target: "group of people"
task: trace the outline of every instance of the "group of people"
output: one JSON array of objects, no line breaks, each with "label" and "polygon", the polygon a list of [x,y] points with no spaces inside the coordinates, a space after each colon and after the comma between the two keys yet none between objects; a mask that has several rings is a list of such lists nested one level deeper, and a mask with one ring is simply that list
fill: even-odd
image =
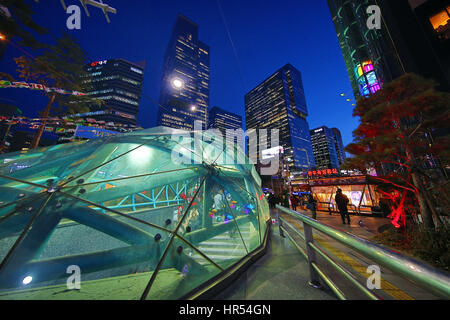
[{"label": "group of people", "polygon": [[[289,207],[289,201],[293,211],[297,211],[298,206],[303,210],[307,209],[307,210],[311,211],[313,219],[316,219],[317,215],[316,211],[317,209],[317,201],[312,193],[307,194],[306,197],[302,196],[297,196],[293,194],[287,199],[286,195],[283,194],[281,197],[270,193],[268,197],[268,200],[270,208],[275,208],[275,204],[281,204],[286,207]],[[350,216],[348,210],[349,199],[342,191],[342,189],[338,188],[335,197],[335,202],[338,208],[343,224],[346,224],[346,220],[350,226]]]}]

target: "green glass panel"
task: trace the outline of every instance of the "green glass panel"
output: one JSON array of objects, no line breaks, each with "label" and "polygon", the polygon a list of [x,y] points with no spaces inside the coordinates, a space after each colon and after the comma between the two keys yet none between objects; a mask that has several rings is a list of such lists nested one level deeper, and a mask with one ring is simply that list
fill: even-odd
[{"label": "green glass panel", "polygon": [[178,238],[174,238],[165,258],[162,262],[161,267],[153,281],[146,297],[149,300],[171,300],[178,299],[184,296],[206,281],[219,274],[221,270],[207,260],[201,257],[192,257],[192,249]]},{"label": "green glass panel", "polygon": [[[125,216],[105,214],[71,197],[55,194],[39,212],[30,229],[10,256],[0,275],[0,299],[91,299],[95,300],[106,299],[139,299],[145,287],[146,277],[153,272],[169,241],[169,232],[158,229]],[[80,268],[80,289],[71,291],[67,283],[74,284],[70,277],[74,273],[68,271],[70,267]]]},{"label": "green glass panel", "polygon": [[[171,299],[180,298],[243,258],[260,245],[269,215],[267,203],[261,196],[260,180],[241,150],[230,147],[223,154],[223,147],[204,140],[194,145],[195,134],[201,139],[202,133],[188,133],[166,128],[155,128],[88,141],[0,155],[0,299],[139,299],[147,291],[149,299]],[[67,288],[67,281],[71,274],[66,269],[72,266],[79,266],[81,274],[81,290]],[[238,154],[239,165],[225,157],[229,153]],[[223,197],[218,197],[221,189]]]}]

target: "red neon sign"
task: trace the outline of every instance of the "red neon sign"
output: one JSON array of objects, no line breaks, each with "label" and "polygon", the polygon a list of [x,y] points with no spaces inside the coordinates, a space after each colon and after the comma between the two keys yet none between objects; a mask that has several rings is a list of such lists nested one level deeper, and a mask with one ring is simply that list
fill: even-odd
[{"label": "red neon sign", "polygon": [[332,168],[334,169],[326,169],[320,170],[308,171],[308,176],[312,177],[313,176],[322,176],[334,174],[338,174],[338,172],[337,168]]}]

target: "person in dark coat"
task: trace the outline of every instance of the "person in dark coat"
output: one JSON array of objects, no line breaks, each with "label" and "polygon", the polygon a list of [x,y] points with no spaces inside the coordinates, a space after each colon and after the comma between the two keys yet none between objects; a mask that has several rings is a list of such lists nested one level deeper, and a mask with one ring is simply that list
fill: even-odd
[{"label": "person in dark coat", "polygon": [[296,210],[297,212],[298,200],[295,195],[291,195],[290,200],[292,207],[292,208],[295,212]]},{"label": "person in dark coat", "polygon": [[289,193],[285,190],[284,189],[282,196],[282,205],[287,208],[290,208],[289,197]]},{"label": "person in dark coat", "polygon": [[307,195],[307,209],[309,209],[312,213],[312,218],[315,219],[317,218],[316,211],[316,205],[317,201],[314,198],[312,194],[313,193],[311,193]]},{"label": "person in dark coat", "polygon": [[274,194],[270,193],[268,197],[268,202],[271,209],[274,209],[276,204],[277,199],[276,198]]},{"label": "person in dark coat", "polygon": [[339,210],[343,223],[344,225],[345,223],[345,218],[346,218],[349,225],[350,225],[350,217],[348,211],[347,204],[348,206],[349,201],[348,197],[344,194],[343,194],[341,189],[339,188],[338,187],[337,192],[335,197],[335,201]]}]

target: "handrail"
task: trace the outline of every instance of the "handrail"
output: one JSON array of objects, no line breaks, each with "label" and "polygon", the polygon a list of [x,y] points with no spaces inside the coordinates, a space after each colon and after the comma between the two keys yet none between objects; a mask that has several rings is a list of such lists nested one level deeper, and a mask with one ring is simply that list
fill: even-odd
[{"label": "handrail", "polygon": [[353,211],[357,216],[359,213],[359,212],[356,206],[357,205],[355,205],[351,203],[350,203],[346,206],[350,206],[353,210]]},{"label": "handrail", "polygon": [[346,246],[360,253],[366,257],[400,275],[432,293],[446,299],[450,299],[450,277],[442,272],[438,270],[407,257],[401,255],[369,241],[358,237],[349,233],[344,232],[319,222],[309,217],[276,204],[277,209],[303,222],[305,227],[309,226],[313,229],[319,231]]},{"label": "handrail", "polygon": [[359,209],[360,214],[365,212],[360,209],[363,208],[369,208],[371,209],[370,214],[375,214],[373,213],[379,214],[383,214],[382,210],[378,211],[379,210],[374,210],[374,208],[379,208],[379,207],[372,205],[359,205],[358,209]]},{"label": "handrail", "polygon": [[317,204],[326,204],[327,206],[328,211],[331,213],[333,210],[333,212],[336,211],[333,203],[331,202],[324,202],[318,201]]}]

